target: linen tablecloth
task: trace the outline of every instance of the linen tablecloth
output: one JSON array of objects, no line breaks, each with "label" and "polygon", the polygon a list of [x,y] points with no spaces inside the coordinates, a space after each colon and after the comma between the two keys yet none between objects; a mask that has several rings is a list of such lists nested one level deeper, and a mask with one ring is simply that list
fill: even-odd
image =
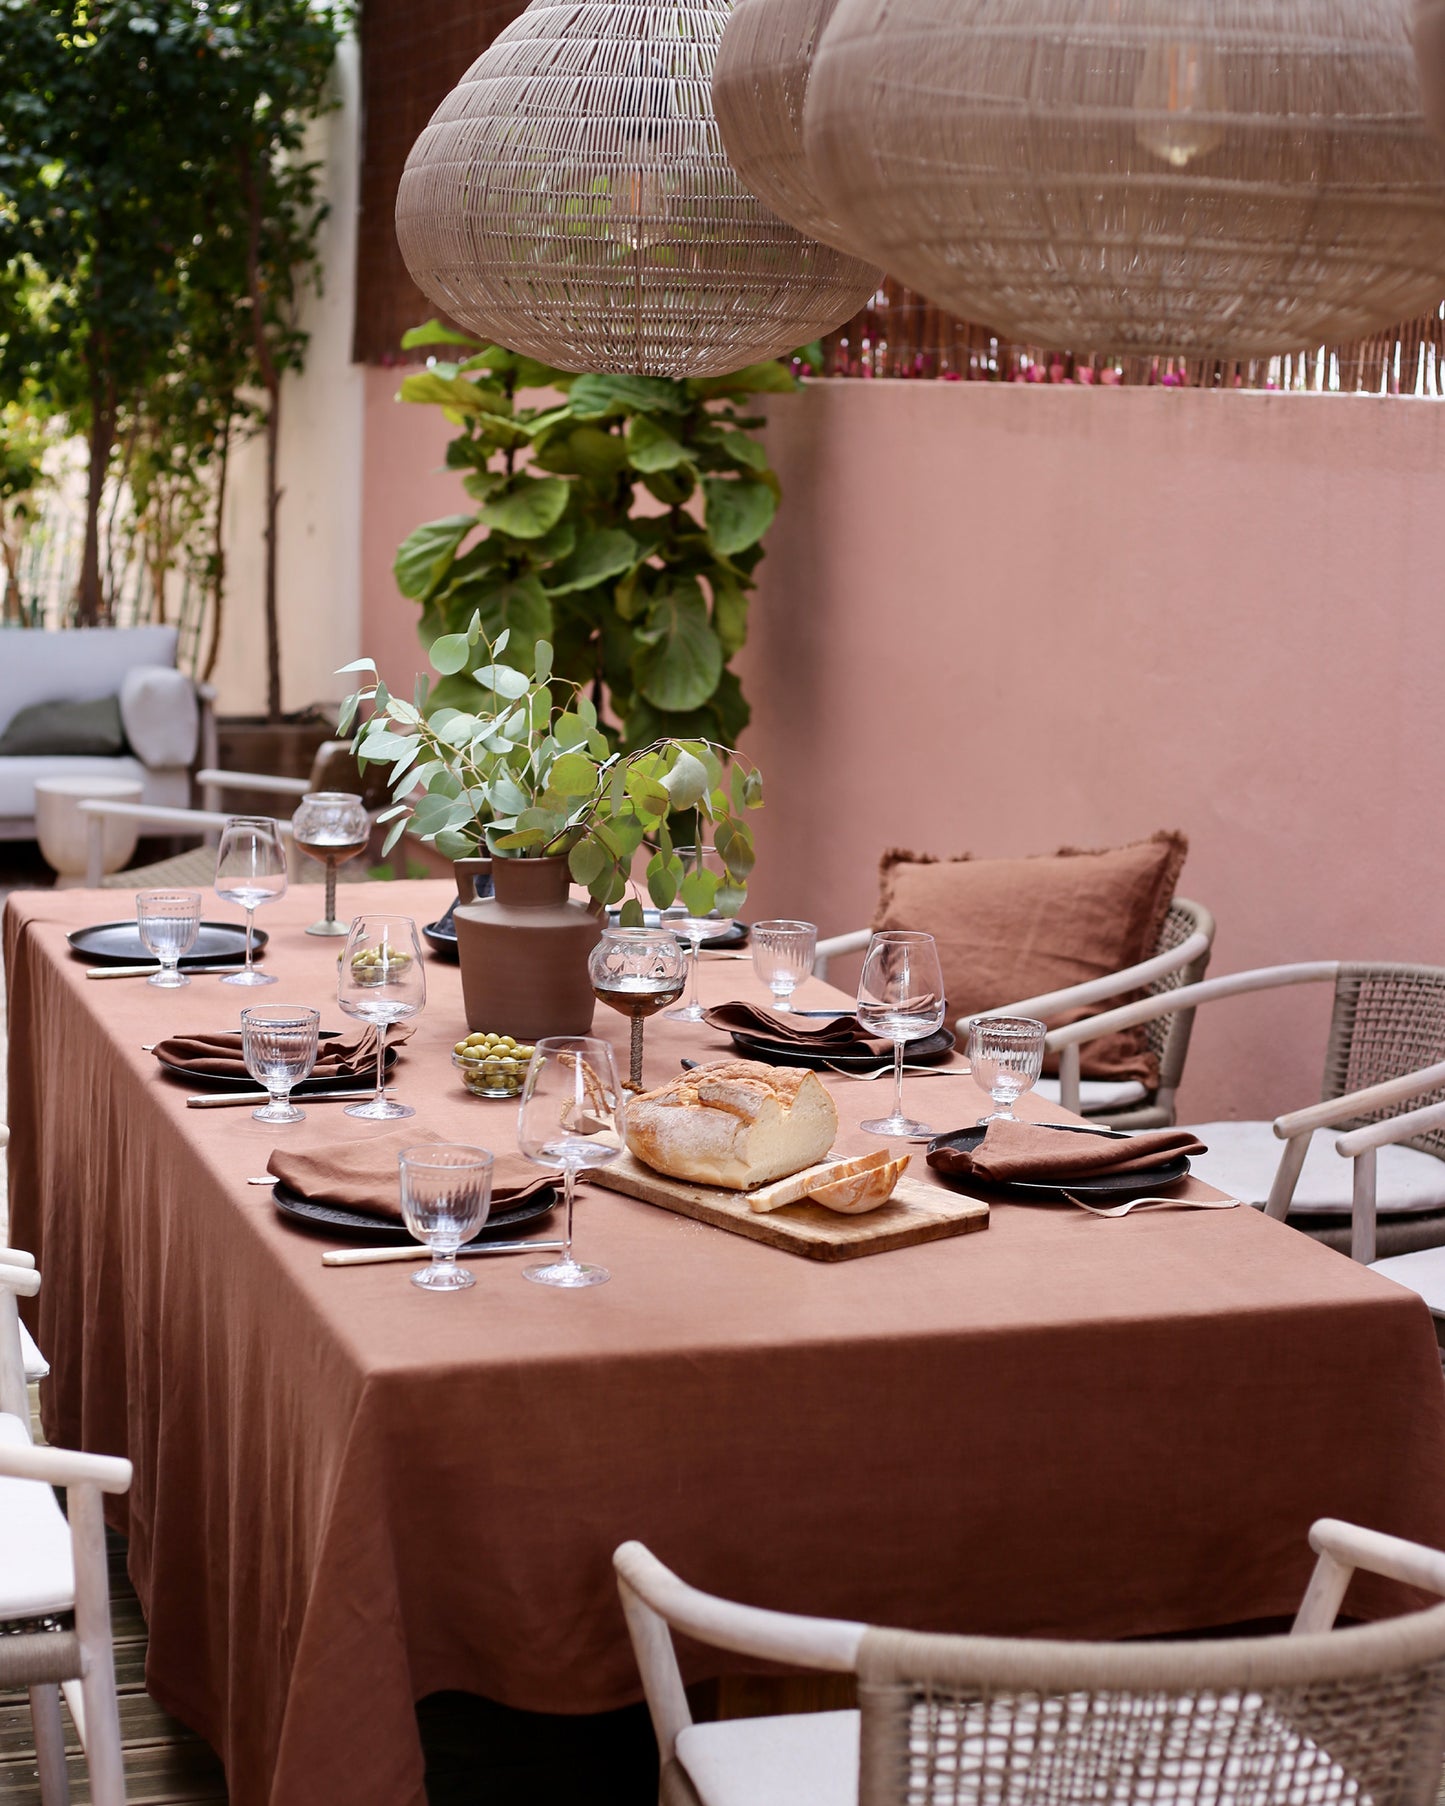
[{"label": "linen tablecloth", "polygon": [[[544,1712],[606,1710],[640,1695],[609,1564],[616,1543],[637,1536],[696,1584],[761,1605],[930,1629],[1114,1638],[1288,1613],[1307,1576],[1307,1525],[1324,1513],[1445,1546],[1445,1394],[1429,1315],[1414,1296],[1251,1210],[1145,1213],[1108,1221],[1063,1207],[995,1206],[989,1232],[836,1265],[811,1262],[596,1189],[578,1203],[578,1251],[612,1269],[612,1284],[575,1294],[525,1284],[514,1259],[474,1264],[475,1289],[438,1298],[409,1285],[409,1266],[323,1269],[324,1241],[280,1220],[265,1189],[245,1185],[280,1137],[332,1139],[349,1119],[322,1103],[291,1131],[254,1124],[247,1110],[195,1111],[142,1047],[169,1032],[233,1026],[248,994],[206,978],[177,993],[130,981],[88,983],[65,930],[126,911],[126,893],[16,893],[6,908],[13,1239],[34,1250],[44,1276],[35,1326],[52,1366],[43,1416],[51,1440],[132,1459],[136,1481],[115,1509],[150,1630],[149,1688],[223,1755],[235,1806],[422,1806],[422,1767],[412,1702],[445,1687]],[[429,961],[429,1004],[394,1079],[420,1129],[508,1148],[516,1107],[471,1099],[448,1060],[464,1025],[457,972]],[[300,932],[314,908],[299,896],[266,909],[268,1002],[318,1003],[333,1028],[337,946]],[[646,1029],[650,1083],[728,1045],[717,1034],[655,1020]],[[963,1077],[909,1081],[907,1106],[943,1128],[976,1118],[981,1097]],[[349,890],[348,906],[438,917],[448,886],[398,883]],[[853,1126],[883,1103],[888,1084],[836,1080],[846,1146],[874,1145]],[[744,962],[703,962],[704,1000],[760,995]],[[599,1008],[596,1026],[623,1048],[627,1024]],[[690,1674],[720,1673],[727,1659],[693,1653]],[[1393,1603],[1362,1591],[1349,1608],[1368,1613]]]}]

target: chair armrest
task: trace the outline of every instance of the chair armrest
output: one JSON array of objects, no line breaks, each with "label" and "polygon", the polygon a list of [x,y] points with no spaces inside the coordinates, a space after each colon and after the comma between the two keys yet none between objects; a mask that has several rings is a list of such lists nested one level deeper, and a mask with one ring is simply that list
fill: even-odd
[{"label": "chair armrest", "polygon": [[[1140,987],[1184,968],[1210,948],[1209,936],[1196,932],[1175,948],[1125,969],[978,1014],[1009,1014],[1045,1019],[1064,1010],[1074,1009]],[[964,1033],[973,1017],[960,1017],[954,1027]]]},{"label": "chair armrest", "polygon": [[1312,982],[1333,981],[1339,976],[1339,962],[1311,962],[1258,969],[1204,980],[1050,1031],[1046,1044],[1050,1050],[1059,1050],[1153,1020],[1183,1008],[1196,1008],[1205,1003],[1264,990]]},{"label": "chair armrest", "polygon": [[872,937],[872,930],[866,928],[827,938],[817,943],[813,968],[813,974],[821,979],[826,979],[830,958],[866,948]]},{"label": "chair armrest", "polygon": [[78,812],[87,818],[97,819],[108,816],[125,817],[156,826],[203,827],[223,827],[231,817],[216,812],[155,804],[119,802],[108,799],[84,799],[77,806]]},{"label": "chair armrest", "polygon": [[32,1266],[28,1267],[17,1264],[0,1263],[0,1286],[19,1295],[29,1297],[37,1295],[41,1285],[41,1274]]},{"label": "chair armrest", "polygon": [[295,797],[303,797],[310,789],[309,780],[268,774],[229,772],[208,767],[199,770],[196,775],[196,782],[206,788],[220,790],[231,789],[254,790]]},{"label": "chair armrest", "polygon": [[1445,1598],[1445,1554],[1407,1541],[1336,1520],[1320,1519],[1312,1527],[1309,1540],[1319,1559],[1292,1628],[1292,1634],[1318,1633],[1331,1629],[1355,1570],[1361,1569]]},{"label": "chair armrest", "polygon": [[5,1247],[0,1249],[0,1263],[14,1267],[25,1267],[34,1268],[36,1263],[33,1254],[17,1248]]},{"label": "chair armrest", "polygon": [[1384,1146],[1394,1144],[1445,1125],[1445,1103],[1437,1103],[1381,1122],[1360,1127],[1338,1138],[1335,1143],[1336,1151],[1346,1158],[1353,1158]]},{"label": "chair armrest", "polygon": [[[1283,1115],[1274,1121],[1273,1130],[1278,1138],[1287,1139],[1332,1125],[1348,1117],[1391,1105],[1445,1085],[1445,1061],[1429,1067]],[[1371,1145],[1385,1145],[1387,1138]],[[1391,1125],[1372,1125],[1383,1128]]]},{"label": "chair armrest", "polygon": [[42,1481],[53,1486],[67,1487],[88,1484],[110,1493],[125,1492],[132,1482],[132,1463],[126,1459],[93,1455],[49,1447],[23,1446],[17,1444],[0,1447],[0,1476]]}]

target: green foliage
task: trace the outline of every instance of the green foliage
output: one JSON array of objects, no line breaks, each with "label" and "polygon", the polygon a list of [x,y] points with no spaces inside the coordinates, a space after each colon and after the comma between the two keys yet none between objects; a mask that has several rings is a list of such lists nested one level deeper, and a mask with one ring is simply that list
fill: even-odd
[{"label": "green foliage", "polygon": [[[632,750],[614,751],[585,687],[554,673],[554,647],[544,639],[529,643],[525,655],[506,630],[491,637],[476,610],[463,631],[441,634],[429,648],[432,667],[442,681],[434,691],[422,678],[412,702],[388,694],[367,658],[344,668],[369,678],[343,705],[337,731],[348,734],[364,705],[372,711],[356,742],[360,761],[389,765],[394,799],[385,851],[389,852],[407,827],[454,860],[487,851],[503,856],[567,855],[572,876],[601,904],[620,903],[627,895],[634,858],[645,844],[651,850],[645,876],[652,901],[666,908],[680,891],[701,914],[715,907],[730,917],[741,907],[755,854],[745,814],[762,804],[761,776],[728,748],[701,736],[659,736]],[[686,869],[674,849],[670,823],[677,816],[710,823],[723,874]],[[628,901],[622,919],[641,921],[640,904]],[[460,697],[460,707],[436,701],[443,691]]]},{"label": "green foliage", "polygon": [[[448,466],[463,473],[477,511],[418,526],[398,550],[395,571],[401,593],[421,603],[423,644],[464,633],[475,614],[489,642],[509,633],[510,656],[530,671],[538,642],[552,645],[557,679],[590,693],[594,708],[608,703],[631,750],[677,735],[735,742],[750,713],[728,662],[745,644],[749,595],[780,490],[746,408],[748,396],[796,386],[782,363],[765,363],[727,377],[684,382],[632,375],[568,375],[502,349],[472,342],[433,321],[406,336],[407,349],[444,348],[446,357],[401,382],[401,400],[440,407],[457,432],[448,450]],[[464,706],[470,661],[447,671],[432,706]],[[521,405],[522,390],[554,390],[541,405]]]}]

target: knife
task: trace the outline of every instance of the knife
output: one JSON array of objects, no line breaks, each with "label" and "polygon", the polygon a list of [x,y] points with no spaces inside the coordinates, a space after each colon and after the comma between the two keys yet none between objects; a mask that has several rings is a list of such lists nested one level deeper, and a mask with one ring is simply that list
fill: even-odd
[{"label": "knife", "polygon": [[[258,1090],[234,1093],[188,1095],[185,1101],[188,1108],[217,1108],[270,1102],[270,1093]],[[367,1100],[375,1095],[374,1086],[365,1089],[323,1092],[301,1092],[293,1098],[294,1102],[309,1104],[336,1101]]]},{"label": "knife", "polygon": [[[160,964],[106,967],[90,967],[85,976],[90,980],[105,980],[155,975],[162,970]],[[180,971],[187,976],[237,973],[245,969],[241,964],[182,967]]]},{"label": "knife", "polygon": [[[351,1249],[328,1251],[322,1255],[322,1264],[330,1266],[349,1266],[431,1258],[431,1249],[418,1244],[392,1247]],[[561,1252],[566,1244],[559,1240],[537,1240],[533,1241],[504,1241],[461,1247],[456,1252],[458,1258],[495,1254],[530,1252]]]}]

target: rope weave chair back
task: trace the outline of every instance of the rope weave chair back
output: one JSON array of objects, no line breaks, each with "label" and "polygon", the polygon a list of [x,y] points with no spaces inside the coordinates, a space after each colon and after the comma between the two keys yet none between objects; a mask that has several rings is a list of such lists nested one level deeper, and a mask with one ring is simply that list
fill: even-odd
[{"label": "rope weave chair back", "polygon": [[[1321,1098],[1330,1099],[1445,1060],[1445,969],[1417,964],[1343,964],[1337,983]],[[1357,1128],[1445,1100],[1445,1088],[1348,1119],[1338,1126],[1341,1130]],[[1445,1128],[1422,1134],[1403,1144],[1445,1159]]]},{"label": "rope weave chair back", "polygon": [[1348,1633],[1199,1644],[1087,1646],[958,1638],[868,1630],[858,1663],[862,1742],[858,1806],[1229,1806],[1433,1806],[1445,1751],[1445,1606]]},{"label": "rope weave chair back", "polygon": [[[1159,1058],[1160,1090],[1175,1091],[1181,1082],[1195,1014],[1188,1008],[1156,1019],[1145,1026],[1149,1047]],[[1155,951],[1159,955],[1173,950],[1198,931],[1206,934],[1212,945],[1215,929],[1213,915],[1203,906],[1181,897],[1175,897],[1169,908]],[[1147,988],[1146,995],[1161,995],[1204,978],[1212,949],[1208,949],[1181,969],[1156,979]]]}]

